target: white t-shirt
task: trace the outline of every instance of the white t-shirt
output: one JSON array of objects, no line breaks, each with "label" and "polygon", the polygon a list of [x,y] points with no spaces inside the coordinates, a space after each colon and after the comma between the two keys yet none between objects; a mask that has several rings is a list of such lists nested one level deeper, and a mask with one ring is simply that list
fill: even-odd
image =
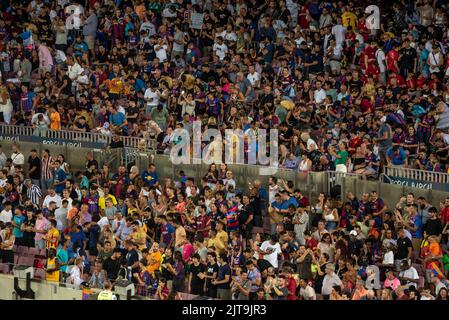
[{"label": "white t-shirt", "polygon": [[151,88],[147,88],[144,95],[144,99],[147,101],[147,106],[157,106],[159,103],[159,98],[156,92],[157,91],[153,92]]},{"label": "white t-shirt", "polygon": [[105,216],[101,218],[97,223],[103,231],[104,226],[109,225],[110,225],[108,218]]},{"label": "white t-shirt", "polygon": [[44,200],[43,205],[44,208],[49,206],[49,203],[53,201],[56,203],[56,207],[58,208],[61,207],[61,203],[62,201],[60,196],[56,194],[53,197],[49,195],[46,196]]},{"label": "white t-shirt", "polygon": [[255,72],[252,74],[248,74],[247,78],[250,82],[253,87],[256,87],[256,81],[259,81],[259,83],[261,78],[259,74],[260,73]]},{"label": "white t-shirt", "polygon": [[315,90],[314,93],[314,97],[315,103],[319,104],[323,102],[326,97],[326,93],[324,89],[321,88],[320,90]]},{"label": "white t-shirt", "polygon": [[[419,275],[416,269],[413,266],[409,268],[409,269],[401,271],[399,274],[399,277],[402,277],[411,279],[415,280],[419,280]],[[417,284],[416,283],[409,281],[407,281],[407,285],[414,285],[416,288]]]},{"label": "white t-shirt", "polygon": [[0,216],[0,221],[6,223],[13,221],[12,220],[12,210],[8,211],[5,211],[5,209],[1,211]]},{"label": "white t-shirt", "polygon": [[22,153],[18,152],[19,153],[12,153],[11,156],[12,164],[15,165],[19,165],[23,166],[25,161],[24,156]]},{"label": "white t-shirt", "polygon": [[69,280],[73,280],[73,284],[77,286],[79,286],[83,281],[81,277],[81,273],[79,267],[74,266],[70,271],[70,275]]},{"label": "white t-shirt", "polygon": [[152,35],[156,34],[156,29],[154,25],[150,22],[145,22],[141,24],[139,31],[146,31],[148,36],[152,36]]},{"label": "white t-shirt", "polygon": [[310,286],[306,286],[306,288],[300,288],[300,294],[303,298],[305,300],[316,300],[316,294],[314,289]]},{"label": "white t-shirt", "polygon": [[165,62],[163,61],[167,60],[167,53],[166,51],[168,47],[165,44],[159,47],[162,47],[158,49],[160,50],[155,49],[160,46],[159,45],[154,45],[154,49],[157,57],[160,61],[161,62]]},{"label": "white t-shirt", "polygon": [[271,250],[272,251],[270,254],[266,254],[264,255],[264,259],[268,261],[275,268],[279,267],[278,266],[278,255],[282,253],[282,252],[279,242],[274,245],[271,244],[269,240],[263,242],[260,248],[263,251],[267,251]]},{"label": "white t-shirt", "polygon": [[392,251],[388,251],[390,252],[385,253],[383,258],[383,262],[381,262],[385,265],[390,265],[394,264],[394,253]]},{"label": "white t-shirt", "polygon": [[226,44],[222,43],[223,44],[214,43],[213,48],[214,53],[222,60],[224,59],[228,51],[228,48]]},{"label": "white t-shirt", "polygon": [[337,45],[342,45],[345,38],[346,29],[347,28],[342,25],[336,25],[332,27],[332,33],[335,37],[335,38]]}]

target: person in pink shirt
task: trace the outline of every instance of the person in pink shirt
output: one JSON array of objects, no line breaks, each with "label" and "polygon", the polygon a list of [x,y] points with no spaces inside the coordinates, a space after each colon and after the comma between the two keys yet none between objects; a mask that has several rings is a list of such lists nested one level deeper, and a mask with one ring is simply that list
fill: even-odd
[{"label": "person in pink shirt", "polygon": [[39,62],[39,67],[41,71],[44,75],[45,72],[51,72],[53,65],[54,65],[53,58],[47,46],[44,45],[38,42],[36,42],[36,46],[38,50]]},{"label": "person in pink shirt", "polygon": [[42,211],[38,211],[36,218],[35,229],[35,242],[36,248],[40,249],[44,249],[46,248],[44,236],[46,235],[49,224],[49,222],[43,215]]},{"label": "person in pink shirt", "polygon": [[396,277],[394,275],[392,270],[391,269],[387,269],[385,275],[386,273],[386,279],[384,283],[384,288],[389,288],[393,290],[394,290],[401,285],[400,280]]}]

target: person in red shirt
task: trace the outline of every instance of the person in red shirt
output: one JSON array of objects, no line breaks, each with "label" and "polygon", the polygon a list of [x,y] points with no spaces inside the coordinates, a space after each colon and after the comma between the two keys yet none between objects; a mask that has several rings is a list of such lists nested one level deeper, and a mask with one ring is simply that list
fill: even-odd
[{"label": "person in red shirt", "polygon": [[403,78],[400,74],[393,72],[389,77],[388,82],[388,86],[393,88],[397,86],[401,87],[405,87],[406,85],[406,84]]},{"label": "person in red shirt", "polygon": [[398,46],[396,45],[395,47],[388,52],[386,56],[387,64],[387,71],[398,73],[399,73],[398,61],[399,57],[398,51]]},{"label": "person in red shirt", "polygon": [[308,229],[304,234],[305,243],[306,247],[312,249],[310,250],[314,250],[316,247],[317,249],[318,242],[312,235],[312,234]]},{"label": "person in red shirt", "polygon": [[441,201],[440,205],[440,209],[441,208],[438,216],[441,221],[441,222],[444,227],[446,223],[449,222],[449,197],[447,197],[444,202],[443,204]]},{"label": "person in red shirt", "polygon": [[356,152],[357,147],[361,145],[362,143],[363,142],[361,137],[355,132],[350,132],[350,139],[348,145],[348,150],[351,156]]},{"label": "person in red shirt", "polygon": [[202,205],[201,207],[200,205],[200,214],[199,216],[195,218],[196,222],[196,232],[200,233],[205,237],[203,238],[208,238],[210,229],[211,229],[211,222],[210,218],[207,214],[206,210],[206,206]]},{"label": "person in red shirt", "polygon": [[296,294],[297,283],[295,279],[292,275],[292,271],[290,267],[286,267],[284,271],[284,274],[286,278],[286,286],[288,290],[288,294],[286,300],[295,300],[297,299]]}]

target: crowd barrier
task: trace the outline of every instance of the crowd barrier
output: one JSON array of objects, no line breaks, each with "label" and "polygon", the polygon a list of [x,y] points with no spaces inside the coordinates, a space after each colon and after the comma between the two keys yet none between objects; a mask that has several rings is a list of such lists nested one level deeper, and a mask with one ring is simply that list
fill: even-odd
[{"label": "crowd barrier", "polygon": [[[385,167],[383,172],[377,180],[362,180],[360,176],[348,173],[326,172],[313,172],[303,173],[288,169],[278,168],[275,175],[279,180],[293,181],[295,188],[299,188],[307,197],[314,199],[321,191],[328,195],[336,184],[341,186],[341,195],[344,199],[347,191],[353,191],[359,198],[363,192],[376,190],[389,206],[393,206],[401,195],[412,192],[417,196],[423,196],[436,205],[449,195],[449,175],[445,173],[433,172],[395,167]],[[52,155],[64,154],[73,171],[84,170],[86,161],[85,156],[88,151],[92,151],[100,165],[108,164],[113,171],[121,164],[128,165],[135,164],[141,172],[147,167],[149,163],[154,162],[156,166],[161,179],[167,178],[178,179],[181,169],[188,177],[193,177],[198,184],[207,171],[209,166],[204,163],[175,165],[170,161],[169,156],[156,154],[155,150],[141,150],[131,147],[112,149],[102,146],[89,146],[74,140],[63,143],[52,143],[46,137],[42,142],[27,141],[27,137],[19,134],[33,133],[29,127],[3,126],[0,130],[0,141],[3,146],[3,150],[9,155],[13,141],[20,142],[20,148],[23,154],[27,157],[31,149],[36,149],[40,153],[45,149],[49,149]],[[258,178],[264,186],[268,183],[269,176],[260,174],[260,166],[241,164],[228,164],[228,168],[233,172],[238,188],[242,191],[248,192],[248,183]],[[27,164],[25,164],[25,173],[27,170]],[[78,137],[88,137],[82,135]]]},{"label": "crowd barrier", "polygon": [[[86,300],[83,290],[68,284],[56,283],[38,279],[31,279],[31,290],[33,290],[35,294],[34,300]],[[0,274],[0,300],[19,300],[21,299],[16,292],[14,288],[14,276],[10,274]],[[140,296],[132,296],[130,300],[155,300],[151,298]],[[100,289],[90,288],[90,293],[94,299],[101,290]],[[19,288],[26,288],[26,279],[18,279]]]},{"label": "crowd barrier", "polygon": [[[69,144],[69,146],[95,148],[102,148],[106,147],[111,143],[112,139],[111,137],[100,133],[84,132],[80,132],[71,130],[37,130],[33,127],[27,126],[1,125],[0,128],[0,140],[26,141],[31,142],[36,142],[46,144],[54,144],[58,145]],[[121,139],[125,147],[138,148],[139,143],[143,138],[127,136],[122,136]],[[146,139],[146,148],[151,150],[156,148],[156,141],[153,139]]]}]

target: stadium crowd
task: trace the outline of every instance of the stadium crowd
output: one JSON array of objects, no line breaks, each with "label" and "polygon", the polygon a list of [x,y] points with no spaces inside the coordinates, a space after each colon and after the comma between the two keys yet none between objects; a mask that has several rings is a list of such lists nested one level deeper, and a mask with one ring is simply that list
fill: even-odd
[{"label": "stadium crowd", "polygon": [[314,300],[319,299],[342,300],[447,300],[449,264],[449,197],[438,204],[430,203],[423,197],[416,198],[411,192],[400,198],[393,208],[389,208],[376,192],[364,193],[359,200],[353,193],[326,195],[322,193],[315,199],[310,199],[294,187],[293,181],[278,180],[273,175],[266,186],[258,180],[249,183],[248,190],[237,184],[226,164],[212,165],[199,182],[180,171],[177,179],[161,179],[154,164],[140,170],[134,165],[112,168],[101,164],[88,151],[84,170],[74,172],[62,155],[51,155],[48,149],[40,155],[32,149],[27,161],[18,144],[14,144],[12,153],[7,156],[1,150],[0,158],[7,158],[0,173],[1,272],[8,274],[16,264],[34,265],[37,277],[49,281],[69,283],[77,287],[107,289],[105,296],[110,297],[110,288],[117,280],[126,279],[135,283],[138,295],[164,300],[181,298],[180,293],[223,299],[246,300]]},{"label": "stadium crowd", "polygon": [[[392,165],[441,172],[448,172],[449,133],[449,73],[447,7],[445,0],[377,2],[381,18],[379,31],[368,24],[364,4],[355,2],[230,0],[181,1],[40,0],[24,1],[6,0],[0,2],[0,121],[4,124],[33,126],[35,135],[43,135],[48,130],[70,130],[99,133],[115,137],[115,145],[122,135],[157,139],[159,153],[167,153],[177,141],[172,134],[177,127],[192,131],[192,120],[200,120],[205,128],[252,130],[278,128],[281,166],[304,172],[332,170],[358,173],[366,178],[378,175],[381,167]],[[289,182],[271,178],[268,186],[254,180],[249,193],[236,184],[225,164],[213,165],[200,182],[181,174],[178,181],[159,181],[156,168],[103,167],[88,153],[85,170],[73,172],[63,155],[38,154],[36,150],[25,156],[17,145],[0,153],[1,231],[1,259],[10,269],[15,261],[14,248],[33,247],[40,255],[45,248],[44,268],[46,280],[101,288],[106,279],[128,278],[136,284],[140,294],[162,299],[174,298],[176,291],[225,299],[331,299],[447,299],[447,224],[449,220],[449,199],[437,205],[407,194],[389,209],[374,191],[358,199],[351,193],[340,199],[321,194],[318,199],[308,199]]]},{"label": "stadium crowd", "polygon": [[[362,5],[352,1],[262,1],[161,1],[43,0],[23,1],[7,0],[1,2],[0,40],[1,82],[0,122],[15,125],[33,125],[37,136],[49,130],[69,130],[133,136],[157,139],[159,152],[166,153],[179,141],[173,135],[173,129],[182,128],[192,132],[192,120],[202,121],[203,128],[237,129],[258,134],[259,129],[279,129],[280,166],[302,171],[334,170],[359,173],[366,177],[377,176],[383,164],[447,173],[449,142],[449,108],[447,40],[447,4],[441,0],[399,1],[393,5],[377,0],[380,18],[379,30]],[[245,150],[251,147],[245,139]]]}]

